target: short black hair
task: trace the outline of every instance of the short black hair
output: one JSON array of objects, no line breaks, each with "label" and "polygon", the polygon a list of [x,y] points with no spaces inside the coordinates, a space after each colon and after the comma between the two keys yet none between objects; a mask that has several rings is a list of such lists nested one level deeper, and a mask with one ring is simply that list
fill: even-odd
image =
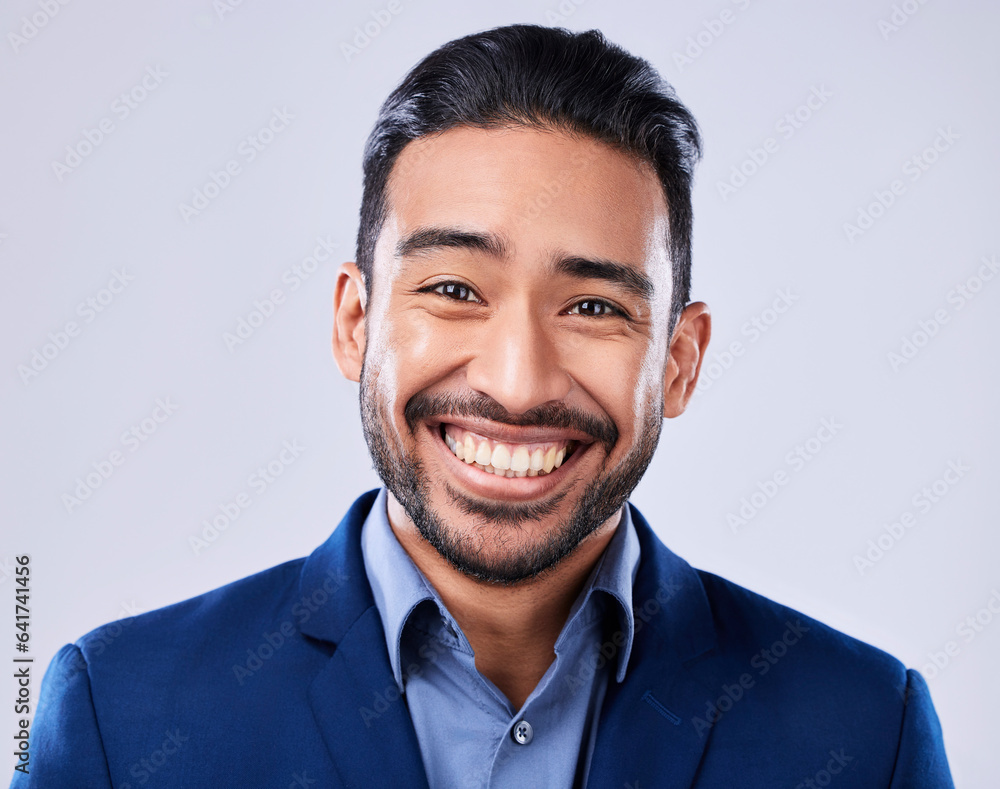
[{"label": "short black hair", "polygon": [[418,138],[462,126],[486,128],[515,125],[562,129],[598,139],[653,165],[667,202],[673,293],[669,326],[671,332],[690,295],[692,213],[691,190],[694,167],[701,155],[701,139],[693,116],[651,64],[608,41],[599,30],[574,33],[564,29],[530,25],[509,25],[466,36],[445,44],[420,61],[385,100],[365,147],[363,161],[363,190],[356,260],[370,294],[376,242],[386,216],[386,191],[393,165],[406,144]]}]

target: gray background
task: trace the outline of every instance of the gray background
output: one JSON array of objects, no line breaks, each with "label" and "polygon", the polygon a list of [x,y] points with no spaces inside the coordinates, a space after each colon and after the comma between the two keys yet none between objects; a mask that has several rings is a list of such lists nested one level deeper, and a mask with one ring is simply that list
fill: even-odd
[{"label": "gray background", "polygon": [[[67,3],[50,20],[37,2],[12,0],[0,11],[0,100],[4,109],[0,225],[4,479],[0,589],[11,593],[13,556],[32,555],[32,655],[44,666],[60,645],[109,620],[169,604],[310,551],[328,535],[357,494],[378,484],[361,437],[355,386],[339,377],[329,350],[335,266],[353,256],[363,143],[383,97],[418,58],[452,37],[515,20],[594,28],[660,67],[702,124],[706,152],[695,190],[694,296],[713,307],[712,374],[682,418],[666,422],[659,453],[633,498],[668,545],[687,559],[876,645],[925,672],[935,700],[958,786],[995,786],[1000,625],[985,607],[1000,584],[996,509],[998,279],[977,279],[983,259],[1000,261],[997,234],[997,5],[984,2],[732,2],[643,4],[626,0],[478,5],[436,0],[361,3],[275,2]],[[277,287],[286,298],[246,342],[229,350],[223,337]],[[189,222],[178,209],[233,159],[241,173]],[[199,551],[189,540],[242,492],[253,504]],[[293,439],[305,448],[264,491],[248,479]],[[295,116],[251,162],[240,143],[266,125],[276,107]],[[104,118],[115,127],[70,173],[53,170]],[[79,505],[64,499],[115,450],[124,461]],[[321,237],[336,251],[294,290],[283,276],[310,255]],[[143,442],[123,443],[121,434],[152,415],[158,397],[178,405]],[[902,190],[860,236],[844,231],[896,179]],[[729,520],[779,470],[787,481],[744,525]],[[36,376],[24,371],[70,320],[80,329]],[[123,268],[130,282],[100,313],[77,312]],[[719,189],[771,137],[771,153],[732,194]],[[133,109],[115,101],[158,68],[163,76]],[[809,443],[825,418],[841,425],[830,441]],[[12,39],[36,13],[47,22],[29,39]],[[864,567],[858,561],[880,537],[887,550]],[[913,518],[897,540],[885,528],[908,513]],[[766,312],[783,292],[792,304],[782,314]],[[345,55],[366,24],[375,36]],[[788,462],[797,446],[807,447],[808,462]],[[916,354],[895,365],[908,337]],[[954,642],[943,669],[930,661]],[[942,483],[950,462],[966,471]],[[979,612],[978,630],[958,629]],[[954,289],[971,278],[967,300]],[[919,334],[935,315],[933,337]],[[798,129],[782,119],[799,111]]]}]

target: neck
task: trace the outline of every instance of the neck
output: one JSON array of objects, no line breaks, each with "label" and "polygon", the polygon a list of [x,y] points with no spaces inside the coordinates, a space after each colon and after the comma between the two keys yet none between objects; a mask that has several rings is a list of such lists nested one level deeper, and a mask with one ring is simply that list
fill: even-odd
[{"label": "neck", "polygon": [[508,586],[482,582],[457,570],[421,536],[401,505],[390,492],[388,500],[389,522],[401,545],[435,589],[467,638],[475,654],[476,668],[504,693],[515,709],[519,709],[554,659],[554,645],[585,582],[613,536],[622,516],[620,509],[582,542],[572,554],[536,578]]}]

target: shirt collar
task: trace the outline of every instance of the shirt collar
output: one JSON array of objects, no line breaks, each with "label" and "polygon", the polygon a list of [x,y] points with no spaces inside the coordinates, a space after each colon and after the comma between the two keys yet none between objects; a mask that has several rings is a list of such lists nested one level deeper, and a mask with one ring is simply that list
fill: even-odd
[{"label": "shirt collar", "polygon": [[[381,487],[362,528],[361,543],[365,569],[383,625],[390,663],[397,686],[403,687],[400,652],[400,643],[404,627],[416,608],[424,601],[431,600],[435,603],[444,624],[457,634],[460,641],[465,642],[464,635],[434,589],[399,543],[388,520],[386,488]],[[592,608],[591,601],[595,592],[605,593],[611,600],[624,641],[618,653],[616,680],[621,683],[624,679],[635,631],[632,604],[632,589],[639,565],[640,553],[639,541],[627,503],[623,506],[620,523],[614,535],[592,571],[583,589],[572,607],[567,622],[555,644],[557,649]]]},{"label": "shirt collar", "polygon": [[383,625],[392,670],[397,684],[402,688],[400,641],[404,625],[415,608],[424,600],[435,600],[443,617],[451,618],[433,588],[400,544],[391,528],[387,512],[387,490],[382,486],[362,527],[361,540],[365,569]]},{"label": "shirt collar", "polygon": [[614,638],[624,639],[618,655],[616,678],[619,683],[624,680],[634,637],[635,625],[632,601],[632,589],[638,572],[640,556],[640,545],[637,533],[631,518],[630,508],[627,502],[622,508],[621,518],[615,533],[591,573],[581,593],[571,609],[567,622],[556,643],[557,650],[563,638],[567,636],[576,621],[589,610],[591,600],[597,592],[605,593],[610,599],[621,636],[616,635],[612,637],[613,648],[619,650]]}]

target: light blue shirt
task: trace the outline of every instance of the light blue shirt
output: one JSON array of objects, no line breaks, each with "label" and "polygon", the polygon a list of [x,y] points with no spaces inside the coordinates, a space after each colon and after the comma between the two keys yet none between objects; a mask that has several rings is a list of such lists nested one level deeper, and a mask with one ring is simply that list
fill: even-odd
[{"label": "light blue shirt", "polygon": [[412,717],[430,789],[551,789],[584,787],[596,736],[600,709],[611,675],[620,683],[625,677],[634,634],[632,587],[639,565],[640,545],[626,504],[619,525],[580,593],[555,644],[555,659],[520,710],[515,710],[502,692],[476,669],[472,647],[434,589],[400,545],[388,521],[386,488],[382,488],[363,526],[361,540],[365,569],[384,628],[392,671]]}]

